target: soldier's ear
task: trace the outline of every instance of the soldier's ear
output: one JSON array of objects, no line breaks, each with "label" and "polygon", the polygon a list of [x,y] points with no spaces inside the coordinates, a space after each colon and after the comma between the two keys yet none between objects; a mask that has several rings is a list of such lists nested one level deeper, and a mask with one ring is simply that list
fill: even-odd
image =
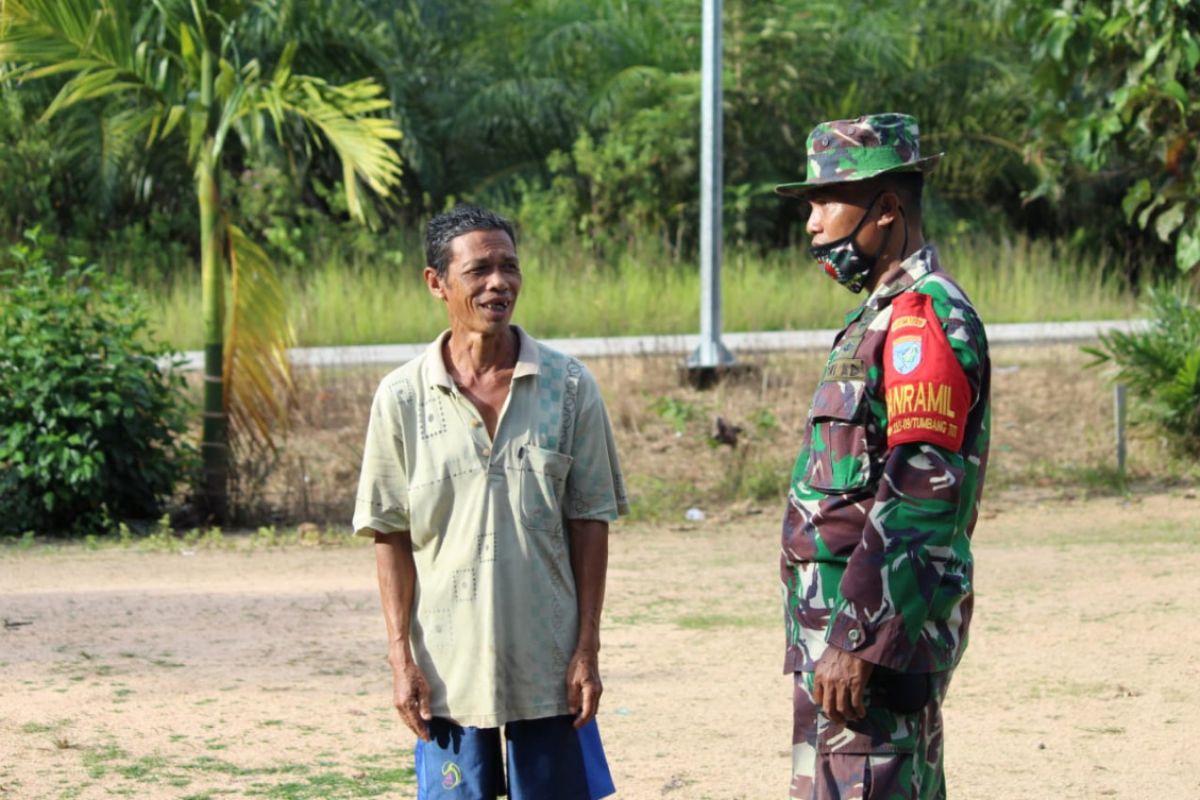
[{"label": "soldier's ear", "polygon": [[877,200],[880,214],[879,219],[879,225],[888,225],[892,224],[896,221],[901,205],[900,199],[897,193],[887,190],[882,193]]}]

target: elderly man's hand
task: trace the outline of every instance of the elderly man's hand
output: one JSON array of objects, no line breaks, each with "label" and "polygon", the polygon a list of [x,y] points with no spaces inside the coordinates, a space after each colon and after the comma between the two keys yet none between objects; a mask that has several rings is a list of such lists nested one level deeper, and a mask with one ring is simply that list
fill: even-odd
[{"label": "elderly man's hand", "polygon": [[813,700],[822,707],[825,714],[832,722],[839,724],[863,718],[866,714],[864,692],[873,669],[874,665],[846,651],[830,646],[819,659],[813,677]]},{"label": "elderly man's hand", "polygon": [[598,651],[585,649],[577,649],[568,664],[566,680],[569,711],[575,715],[574,726],[577,730],[590,722],[595,716],[603,689],[598,666]]},{"label": "elderly man's hand", "polygon": [[430,707],[430,691],[425,676],[410,654],[396,649],[388,658],[393,670],[394,696],[394,704],[402,720],[418,737],[426,741],[432,740],[426,724],[433,719]]}]

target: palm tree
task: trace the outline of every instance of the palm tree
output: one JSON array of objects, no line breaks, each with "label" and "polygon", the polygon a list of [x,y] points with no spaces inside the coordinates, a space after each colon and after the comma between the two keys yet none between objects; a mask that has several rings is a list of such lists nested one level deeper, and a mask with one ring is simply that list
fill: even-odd
[{"label": "palm tree", "polygon": [[[400,160],[391,143],[402,135],[393,122],[372,115],[390,106],[376,81],[361,80],[339,85],[291,71],[295,45],[285,46],[272,70],[241,51],[239,34],[252,15],[269,8],[269,3],[252,4],[242,0],[21,0],[0,0],[0,59],[10,76],[29,81],[55,77],[62,85],[43,113],[44,120],[81,103],[105,99],[106,123],[123,136],[144,138],[146,148],[172,137],[181,140],[194,173],[201,247],[202,309],[205,331],[202,508],[218,522],[226,517],[230,436],[269,443],[271,425],[285,414],[291,379],[285,350],[292,339],[281,286],[270,258],[231,218],[231,211],[222,204],[221,184],[231,136],[247,151],[298,138],[307,147],[331,146],[341,161],[348,208],[357,219],[364,219],[364,186],[385,197],[400,178]],[[226,271],[230,274],[231,319],[226,320]]]}]

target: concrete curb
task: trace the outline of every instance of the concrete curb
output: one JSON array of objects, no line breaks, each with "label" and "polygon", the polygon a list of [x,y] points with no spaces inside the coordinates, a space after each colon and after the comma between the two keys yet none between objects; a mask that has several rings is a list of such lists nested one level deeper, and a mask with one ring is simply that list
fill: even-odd
[{"label": "concrete curb", "polygon": [[[1093,341],[1101,334],[1116,331],[1127,332],[1147,327],[1148,322],[1143,320],[997,324],[986,327],[990,344],[1020,344],[1039,345]],[[672,355],[682,357],[696,348],[701,338],[697,335],[573,338],[540,340],[550,347],[580,358],[589,358]],[[293,367],[337,367],[363,365],[401,365],[424,351],[428,343],[296,348],[288,352]],[[746,353],[786,351],[828,350],[836,333],[836,328],[794,331],[726,333],[721,338],[730,351]],[[203,356],[201,351],[190,351],[183,354],[186,360],[183,370],[198,370],[202,368]]]}]

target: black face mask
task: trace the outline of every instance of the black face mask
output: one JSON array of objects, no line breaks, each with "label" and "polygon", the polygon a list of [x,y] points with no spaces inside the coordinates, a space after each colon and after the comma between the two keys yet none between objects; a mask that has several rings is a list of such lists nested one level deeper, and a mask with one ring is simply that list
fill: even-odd
[{"label": "black face mask", "polygon": [[[847,236],[826,244],[811,246],[809,250],[810,254],[830,277],[854,293],[862,292],[868,278],[888,244],[892,230],[890,225],[884,239],[874,256],[865,253],[854,243],[854,238],[865,223],[875,203],[883,192],[879,192],[871,201],[859,222]],[[902,254],[907,247],[908,233],[905,224],[905,239],[902,248]],[[898,209],[903,218],[903,207]]]}]

